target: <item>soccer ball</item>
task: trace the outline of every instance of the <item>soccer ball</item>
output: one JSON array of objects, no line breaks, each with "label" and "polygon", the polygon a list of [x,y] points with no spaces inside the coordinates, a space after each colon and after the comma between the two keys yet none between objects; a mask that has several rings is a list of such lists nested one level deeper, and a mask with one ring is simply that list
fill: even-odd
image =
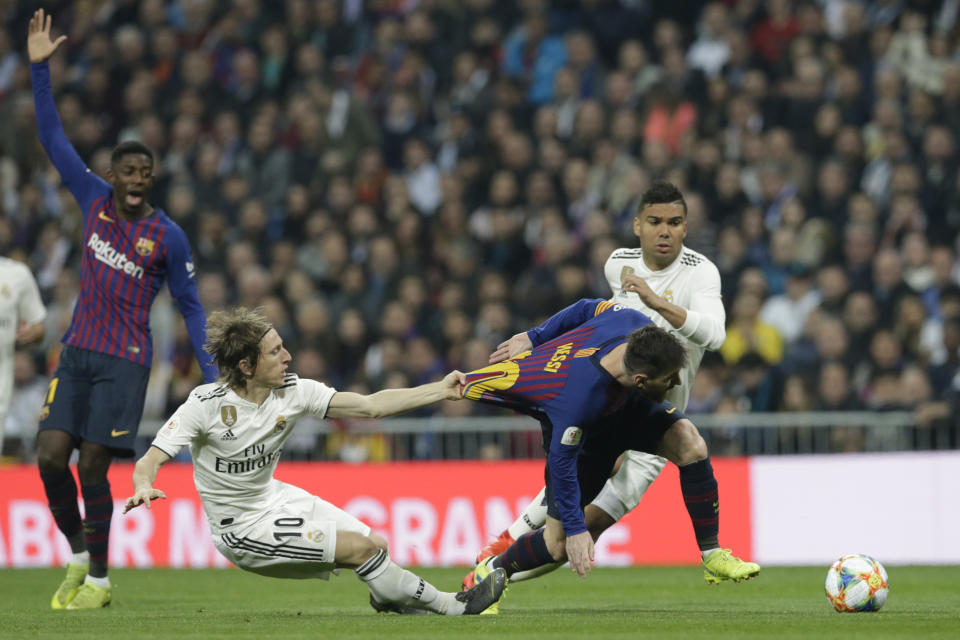
[{"label": "soccer ball", "polygon": [[860,554],[844,555],[834,563],[828,571],[825,583],[826,595],[837,612],[870,612],[879,610],[887,599],[889,588],[888,576],[883,566],[872,557]]}]

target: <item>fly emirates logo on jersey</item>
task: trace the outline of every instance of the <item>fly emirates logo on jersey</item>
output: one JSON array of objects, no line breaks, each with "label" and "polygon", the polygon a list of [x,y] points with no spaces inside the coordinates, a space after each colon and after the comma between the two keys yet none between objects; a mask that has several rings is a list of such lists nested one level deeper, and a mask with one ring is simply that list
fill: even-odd
[{"label": "fly emirates logo on jersey", "polygon": [[239,460],[216,457],[215,466],[215,471],[219,473],[233,474],[246,473],[262,469],[279,460],[282,449],[266,452],[264,444],[255,444],[244,449],[243,458]]},{"label": "fly emirates logo on jersey", "polygon": [[129,259],[123,253],[118,251],[107,241],[100,238],[96,233],[92,233],[86,246],[93,251],[94,258],[102,262],[111,268],[121,271],[138,279],[142,279],[144,272],[143,267],[138,265]]}]

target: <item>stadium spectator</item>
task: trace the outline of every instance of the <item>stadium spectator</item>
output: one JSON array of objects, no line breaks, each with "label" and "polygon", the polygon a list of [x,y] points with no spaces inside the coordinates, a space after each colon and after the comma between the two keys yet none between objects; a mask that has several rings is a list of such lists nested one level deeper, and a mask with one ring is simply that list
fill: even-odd
[{"label": "stadium spectator", "polygon": [[784,348],[783,339],[775,327],[765,323],[760,319],[761,297],[754,292],[744,291],[739,293],[733,303],[731,317],[727,328],[726,339],[719,351],[727,363],[734,366],[746,353],[755,352],[772,365],[782,360]]},{"label": "stadium spectator", "polygon": [[4,434],[5,447],[3,457],[9,460],[26,459],[27,447],[39,417],[39,411],[48,387],[48,379],[39,369],[36,355],[20,349],[14,355],[12,370],[12,396],[6,415],[6,428]]},{"label": "stadium spectator", "polygon": [[796,262],[788,266],[785,290],[783,294],[773,296],[765,301],[759,312],[760,321],[774,328],[787,343],[792,343],[800,338],[809,315],[821,302],[821,295],[813,288],[812,277],[809,267],[802,263]]},{"label": "stadium spectator", "polygon": [[[370,332],[369,349],[380,342],[377,315],[398,293],[371,282],[370,238],[383,233],[396,243],[398,277],[416,272],[428,292],[428,306],[447,314],[456,294],[477,290],[487,258],[528,254],[531,260],[510,265],[510,330],[531,324],[564,301],[549,289],[560,264],[568,277],[583,269],[595,289],[597,268],[612,248],[629,241],[633,210],[652,179],[667,177],[683,189],[690,203],[701,199],[718,229],[715,246],[695,244],[724,274],[724,302],[730,316],[741,273],[758,266],[775,276],[760,300],[779,293],[779,275],[770,269],[770,249],[795,243],[795,257],[818,273],[824,264],[843,264],[851,297],[874,288],[872,263],[879,248],[900,252],[902,279],[910,288],[921,286],[928,317],[938,315],[938,290],[958,282],[957,237],[960,225],[956,147],[960,93],[957,33],[950,28],[951,3],[799,3],[744,0],[714,3],[469,3],[379,5],[361,12],[339,3],[225,4],[175,1],[110,3],[96,10],[83,2],[63,17],[69,44],[50,61],[51,80],[64,128],[92,172],[105,177],[114,143],[138,139],[157,154],[154,198],[170,212],[185,212],[191,191],[196,210],[185,217],[200,273],[227,273],[224,304],[237,300],[237,269],[255,263],[271,272],[271,293],[291,316],[303,290],[327,298],[333,327],[349,306],[362,310]],[[77,291],[55,293],[61,274],[76,271],[82,215],[45,160],[41,146],[23,141],[34,120],[21,25],[34,9],[21,0],[7,6],[0,106],[0,248],[24,251],[52,310],[68,304]],[[300,248],[337,230],[331,276],[315,280],[313,267],[327,261],[317,246],[305,251],[287,286],[271,249],[252,253],[242,243],[228,272],[229,236],[249,198],[266,203],[268,225],[259,242],[269,247],[281,237]],[[509,170],[517,185],[510,215],[520,221],[494,238],[473,238],[461,214],[483,208],[495,173]],[[640,139],[657,87],[667,87],[673,99],[691,104],[697,119],[676,148]],[[403,143],[419,138],[440,175],[440,203],[429,219],[416,210],[404,181]],[[243,178],[254,138],[271,140],[267,156],[289,156],[288,171],[277,181],[254,188]],[[460,297],[470,327],[449,344],[439,331],[428,335],[435,348],[455,358],[474,331],[477,309],[468,295]],[[704,45],[727,54],[715,76],[701,75]],[[851,353],[871,338],[876,324],[862,329],[850,323]],[[793,243],[770,242],[784,227],[794,234]],[[520,75],[512,72],[506,52],[519,53]],[[168,384],[190,388],[197,383],[174,374]],[[528,21],[540,44],[523,40]],[[330,361],[331,368],[345,372],[353,363]],[[597,234],[596,219],[606,219],[609,230]],[[824,300],[832,315],[844,301]],[[529,101],[535,80],[544,97]],[[161,418],[148,403],[146,419]],[[920,235],[932,249],[922,257]]]},{"label": "stadium spectator", "polygon": [[563,38],[549,34],[547,17],[541,9],[530,8],[521,25],[517,26],[504,42],[503,67],[508,75],[519,80],[527,92],[528,99],[535,105],[550,101],[553,97],[553,76],[557,69],[566,62],[568,54]]}]

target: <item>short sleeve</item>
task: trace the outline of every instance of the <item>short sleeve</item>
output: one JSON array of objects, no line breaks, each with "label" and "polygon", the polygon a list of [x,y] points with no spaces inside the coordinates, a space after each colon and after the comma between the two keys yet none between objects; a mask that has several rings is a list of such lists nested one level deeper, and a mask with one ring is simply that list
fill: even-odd
[{"label": "short sleeve", "polygon": [[157,433],[151,444],[168,454],[171,458],[176,456],[185,447],[191,444],[200,434],[204,430],[202,405],[199,398],[192,394],[187,401],[179,407],[175,413],[167,420]]},{"label": "short sleeve", "polygon": [[337,390],[322,383],[314,380],[302,378],[298,380],[298,389],[300,394],[304,412],[310,414],[323,418],[326,414],[331,400]]}]

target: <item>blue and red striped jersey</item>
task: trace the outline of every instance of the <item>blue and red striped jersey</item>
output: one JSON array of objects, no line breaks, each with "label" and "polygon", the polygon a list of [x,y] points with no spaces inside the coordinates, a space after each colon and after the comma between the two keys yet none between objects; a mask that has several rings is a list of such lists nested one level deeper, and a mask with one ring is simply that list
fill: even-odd
[{"label": "blue and red striped jersey", "polygon": [[650,318],[638,311],[601,299],[583,299],[559,312],[538,327],[527,332],[535,347],[515,357],[466,374],[462,396],[510,408],[539,419],[544,428],[545,445],[555,498],[567,536],[586,531],[581,509],[576,460],[587,434],[605,417],[616,411],[627,397],[628,389],[615,380],[600,364],[601,358],[626,340],[631,332],[652,322]]},{"label": "blue and red striped jersey", "polygon": [[193,347],[207,381],[215,381],[217,373],[209,355],[202,348],[205,341],[205,315],[197,293],[193,260],[188,240],[182,229],[157,207],[150,215],[132,222],[123,219],[115,210],[112,186],[89,170],[66,138],[52,95],[48,66],[46,62],[31,65],[35,106],[40,140],[47,154],[81,208],[83,216],[80,292],[70,326],[62,340],[67,345],[123,358],[149,368],[152,361],[152,342],[149,320],[151,306],[165,279],[185,321]]}]

